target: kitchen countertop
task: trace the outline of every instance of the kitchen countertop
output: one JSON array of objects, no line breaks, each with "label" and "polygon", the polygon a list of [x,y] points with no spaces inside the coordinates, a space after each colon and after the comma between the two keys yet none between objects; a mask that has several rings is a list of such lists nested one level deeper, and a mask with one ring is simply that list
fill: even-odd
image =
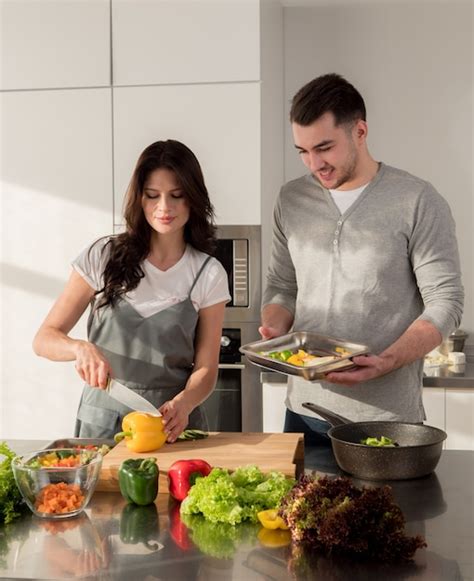
[{"label": "kitchen countertop", "polygon": [[[339,558],[311,555],[308,563],[310,574],[299,569],[292,577],[289,547],[270,548],[261,545],[252,529],[238,529],[237,538],[245,530],[247,535],[241,545],[229,536],[227,541],[222,529],[213,525],[209,527],[207,541],[198,546],[188,545],[167,494],[159,494],[138,531],[133,532],[133,520],[127,519],[126,504],[119,493],[96,492],[87,508],[79,517],[55,521],[39,519],[28,513],[7,527],[0,530],[0,578],[17,579],[62,579],[77,578],[110,580],[179,581],[260,581],[298,579],[369,581],[410,579],[431,581],[470,580],[474,578],[473,562],[474,522],[473,494],[474,488],[474,452],[444,450],[435,474],[411,481],[391,482],[395,497],[406,517],[406,532],[411,535],[422,534],[429,546],[417,552],[412,564],[386,566],[374,563],[349,563]],[[305,471],[334,475],[340,474],[330,447],[306,447]],[[11,440],[6,442],[19,453],[42,448],[48,441]],[[375,484],[354,479],[356,485]]]},{"label": "kitchen countertop", "polygon": [[[474,361],[468,359],[467,363],[461,366],[453,366],[443,365],[435,367],[426,368],[423,379],[423,387],[430,387],[455,388],[474,388]],[[260,373],[261,383],[287,383],[287,376],[275,372],[269,371]]]}]

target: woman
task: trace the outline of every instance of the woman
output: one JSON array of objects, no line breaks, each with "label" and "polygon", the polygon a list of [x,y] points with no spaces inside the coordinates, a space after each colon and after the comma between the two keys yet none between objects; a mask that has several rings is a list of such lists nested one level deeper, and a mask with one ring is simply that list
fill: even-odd
[{"label": "woman", "polygon": [[[139,158],[127,192],[125,211],[126,232],[100,239],[84,250],[73,263],[73,271],[65,288],[38,331],[33,344],[36,354],[55,361],[74,361],[80,377],[86,382],[77,414],[76,437],[110,437],[121,429],[121,418],[131,410],[111,398],[105,390],[110,375],[153,403],[162,414],[168,441],[173,443],[186,426],[207,429],[207,419],[199,405],[209,396],[216,382],[221,333],[226,302],[230,299],[226,272],[220,263],[210,256],[214,247],[213,211],[198,160],[188,148],[177,140],[155,142],[145,149]],[[87,341],[73,339],[68,335],[90,303]]]}]

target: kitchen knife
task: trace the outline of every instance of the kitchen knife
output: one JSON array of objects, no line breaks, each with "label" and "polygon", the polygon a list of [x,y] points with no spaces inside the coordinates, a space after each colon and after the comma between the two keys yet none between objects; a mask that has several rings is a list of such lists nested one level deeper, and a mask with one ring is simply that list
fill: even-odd
[{"label": "kitchen knife", "polygon": [[109,379],[106,391],[109,395],[124,405],[136,411],[141,411],[157,415],[161,415],[154,405],[134,391],[112,378]]}]

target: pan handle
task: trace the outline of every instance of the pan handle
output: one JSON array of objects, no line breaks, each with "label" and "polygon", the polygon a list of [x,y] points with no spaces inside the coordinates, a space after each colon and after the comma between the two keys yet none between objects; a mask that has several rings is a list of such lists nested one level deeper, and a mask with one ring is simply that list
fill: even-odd
[{"label": "pan handle", "polygon": [[306,402],[301,405],[319,415],[329,422],[333,426],[343,425],[353,423],[346,418],[328,410],[325,408],[313,403],[309,402]]}]

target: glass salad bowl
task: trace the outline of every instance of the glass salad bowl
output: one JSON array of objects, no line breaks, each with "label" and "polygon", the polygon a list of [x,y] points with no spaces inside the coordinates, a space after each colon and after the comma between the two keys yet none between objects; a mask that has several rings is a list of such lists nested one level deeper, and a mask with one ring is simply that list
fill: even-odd
[{"label": "glass salad bowl", "polygon": [[76,516],[86,507],[96,487],[102,463],[102,455],[100,451],[69,448],[59,448],[42,450],[14,458],[12,462],[13,473],[17,485],[24,500],[33,513],[38,517],[55,519]]}]

